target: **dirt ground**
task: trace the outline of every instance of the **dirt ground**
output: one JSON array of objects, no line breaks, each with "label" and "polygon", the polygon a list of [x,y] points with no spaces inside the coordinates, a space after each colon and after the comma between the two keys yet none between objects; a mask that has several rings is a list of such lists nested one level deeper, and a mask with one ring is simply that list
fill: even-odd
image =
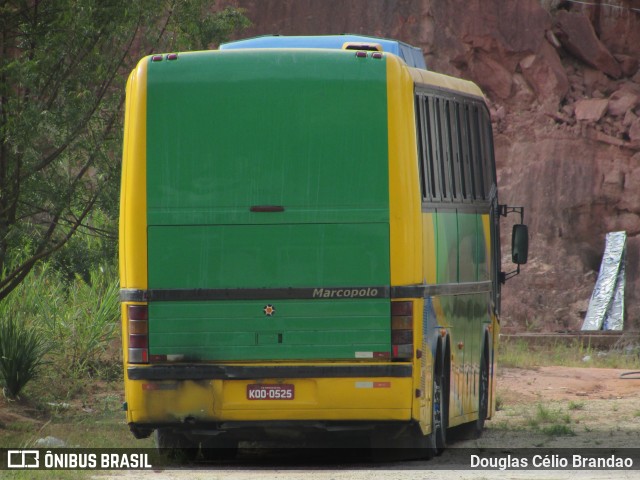
[{"label": "dirt ground", "polygon": [[[463,448],[483,449],[487,448],[510,449],[538,447],[547,448],[609,448],[638,447],[640,436],[640,375],[626,376],[629,370],[556,367],[542,367],[533,369],[501,368],[498,379],[498,399],[500,407],[493,419],[487,422],[485,431],[481,438],[456,442],[441,456],[428,461],[414,461],[391,463],[363,463],[344,465],[310,466],[294,468],[235,464],[195,468],[187,471],[174,471],[138,472],[132,477],[129,472],[113,472],[105,477],[112,479],[147,478],[167,478],[173,480],[196,480],[210,478],[230,480],[278,478],[284,480],[367,480],[395,478],[406,480],[421,480],[430,476],[447,480],[484,480],[497,478],[513,480],[606,479],[640,479],[640,470],[554,470],[496,471],[448,470],[447,465],[456,449]],[[106,478],[101,475],[93,478],[100,479]]]},{"label": "dirt ground", "polygon": [[[539,400],[550,401],[567,401],[614,400],[629,398],[640,398],[640,369],[637,375],[623,375],[630,370],[593,368],[547,367],[539,367],[535,369],[505,368],[499,369],[498,390],[505,404],[534,403]],[[640,403],[637,408],[640,412]]]},{"label": "dirt ground", "polygon": [[485,431],[480,439],[458,442],[454,446],[476,448],[530,448],[534,447],[565,448],[637,448],[640,444],[640,375],[627,375],[631,370],[558,367],[540,367],[535,369],[503,368],[499,369],[497,393],[498,410],[492,419],[486,423]]}]

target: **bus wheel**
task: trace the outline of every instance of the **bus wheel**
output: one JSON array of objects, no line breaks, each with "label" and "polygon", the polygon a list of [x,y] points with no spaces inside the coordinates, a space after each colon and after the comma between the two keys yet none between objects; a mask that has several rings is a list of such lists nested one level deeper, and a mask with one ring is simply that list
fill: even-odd
[{"label": "bus wheel", "polygon": [[189,440],[185,435],[175,432],[171,429],[167,428],[158,428],[155,432],[155,442],[158,452],[163,456],[172,461],[179,463],[186,463],[191,462],[196,459],[198,451],[198,444]]},{"label": "bus wheel", "polygon": [[455,428],[453,434],[456,440],[467,440],[480,438],[484,428],[485,421],[488,417],[489,403],[489,369],[487,349],[485,347],[481,358],[478,391],[478,416],[476,420],[465,424]]},{"label": "bus wheel", "polygon": [[447,408],[446,377],[443,369],[439,364],[434,372],[433,383],[432,410],[432,432],[430,435],[430,448],[433,455],[440,455],[446,446],[447,438],[448,414]]},{"label": "bus wheel", "polygon": [[475,423],[474,433],[476,438],[480,437],[483,431],[486,418],[488,417],[489,401],[489,374],[488,353],[486,347],[482,354],[480,367],[479,390],[478,418]]},{"label": "bus wheel", "polygon": [[203,440],[202,445],[201,444],[203,458],[208,461],[219,461],[232,460],[236,458],[238,451],[238,442],[235,438],[219,437],[214,437],[209,439]]}]

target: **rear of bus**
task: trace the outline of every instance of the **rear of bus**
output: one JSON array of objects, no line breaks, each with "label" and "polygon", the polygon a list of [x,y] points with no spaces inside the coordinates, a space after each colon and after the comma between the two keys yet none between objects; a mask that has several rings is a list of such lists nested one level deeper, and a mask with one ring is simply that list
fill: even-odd
[{"label": "rear of bus", "polygon": [[[394,56],[339,50],[236,50],[165,55],[143,58],[128,82],[122,188],[120,257],[127,422],[135,436],[143,438],[156,429],[188,437],[268,433],[270,427],[309,429],[353,428],[411,420],[414,394],[413,303],[391,301],[392,284],[420,283],[419,260],[407,260],[419,250],[419,198],[414,174],[400,178],[389,162],[399,161],[398,145],[408,145],[407,159],[415,168],[415,140],[403,141],[388,133],[395,118],[412,118],[413,112],[399,112],[388,79],[390,70],[400,79],[403,64]],[[412,108],[412,88],[405,74],[406,108]],[[399,134],[415,136],[412,120]],[[406,246],[392,258],[392,249],[401,242]],[[390,188],[396,190],[390,205]]]}]

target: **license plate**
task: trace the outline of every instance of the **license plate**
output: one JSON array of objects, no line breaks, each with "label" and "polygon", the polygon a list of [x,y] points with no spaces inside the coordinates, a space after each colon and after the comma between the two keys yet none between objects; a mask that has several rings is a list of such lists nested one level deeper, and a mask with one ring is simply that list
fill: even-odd
[{"label": "license plate", "polygon": [[294,400],[294,384],[249,384],[247,387],[247,400]]}]

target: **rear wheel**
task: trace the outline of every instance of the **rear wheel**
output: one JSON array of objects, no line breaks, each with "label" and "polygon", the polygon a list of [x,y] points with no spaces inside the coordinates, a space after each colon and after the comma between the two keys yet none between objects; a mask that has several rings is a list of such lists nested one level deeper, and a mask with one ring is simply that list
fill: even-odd
[{"label": "rear wheel", "polygon": [[479,392],[478,418],[475,423],[474,434],[475,432],[476,437],[480,437],[484,428],[485,421],[488,417],[489,403],[489,371],[488,352],[486,348],[484,348],[480,366]]},{"label": "rear wheel", "polygon": [[202,441],[201,445],[203,458],[208,461],[233,460],[237,456],[238,450],[238,440],[224,436],[215,436]]},{"label": "rear wheel", "polygon": [[398,461],[410,459],[428,459],[433,457],[433,452],[429,439],[429,435],[425,436],[418,425],[413,423],[402,427],[390,428],[380,428],[374,431],[371,439],[372,455],[372,459],[380,461]]},{"label": "rear wheel", "polygon": [[488,416],[489,406],[489,363],[488,350],[485,346],[480,363],[480,370],[478,390],[478,416],[476,420],[460,426],[455,429],[454,435],[456,440],[461,440],[476,439],[480,437],[483,431],[485,422]]},{"label": "rear wheel", "polygon": [[447,405],[448,407],[446,373],[439,362],[434,372],[433,383],[432,410],[432,432],[430,435],[430,446],[433,455],[439,455],[445,448],[447,441],[448,413]]},{"label": "rear wheel", "polygon": [[158,452],[169,460],[178,463],[187,463],[196,459],[199,445],[187,438],[184,434],[176,432],[171,429],[165,428],[158,428],[155,432],[155,442]]}]

